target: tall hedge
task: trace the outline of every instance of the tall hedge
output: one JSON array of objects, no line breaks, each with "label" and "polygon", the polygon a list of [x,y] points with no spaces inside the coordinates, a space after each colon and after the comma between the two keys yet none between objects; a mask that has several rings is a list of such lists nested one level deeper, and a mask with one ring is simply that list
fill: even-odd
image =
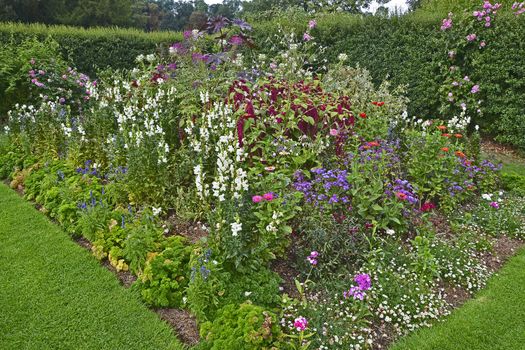
[{"label": "tall hedge", "polygon": [[160,32],[146,33],[139,30],[131,29],[107,28],[95,28],[87,29],[65,26],[49,26],[38,24],[0,23],[0,42],[9,42],[13,37],[16,42],[22,42],[25,38],[34,36],[42,40],[49,36],[59,43],[63,55],[71,61],[78,70],[89,75],[94,75],[97,69],[112,68],[119,68],[128,69],[133,68],[136,56],[155,51],[158,45],[165,45],[182,39],[182,33],[166,32]]}]

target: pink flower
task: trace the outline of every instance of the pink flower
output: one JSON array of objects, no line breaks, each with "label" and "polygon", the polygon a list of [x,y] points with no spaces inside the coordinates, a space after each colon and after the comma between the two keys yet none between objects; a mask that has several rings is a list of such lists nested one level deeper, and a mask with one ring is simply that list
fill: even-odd
[{"label": "pink flower", "polygon": [[484,48],[486,46],[486,42],[485,41],[481,41],[480,44],[480,48]]},{"label": "pink flower", "polygon": [[499,203],[497,202],[492,202],[491,201],[490,206],[496,209],[499,209]]},{"label": "pink flower", "polygon": [[478,93],[480,89],[479,85],[474,85],[471,90],[471,93],[474,94]]},{"label": "pink flower", "polygon": [[446,30],[452,27],[452,19],[450,18],[446,18],[448,19],[443,19],[442,23],[441,30]]},{"label": "pink flower", "polygon": [[476,34],[469,34],[469,36],[468,34],[466,38],[467,40],[467,41],[471,42],[475,40],[476,40],[477,36]]},{"label": "pink flower", "polygon": [[330,129],[330,135],[333,136],[337,136],[338,134],[338,130],[336,129]]},{"label": "pink flower", "polygon": [[307,328],[308,322],[306,318],[301,316],[301,317],[296,318],[294,321],[294,326],[297,330],[298,331],[302,332],[303,331]]},{"label": "pink flower", "polygon": [[272,201],[274,198],[274,194],[270,192],[265,194],[264,193],[263,198],[268,201]]},{"label": "pink flower", "polygon": [[317,24],[316,20],[310,20],[308,24],[308,28],[310,29],[314,29],[317,25]]},{"label": "pink flower", "polygon": [[313,39],[313,38],[309,33],[305,32],[303,36],[303,40],[308,42],[309,41]]},{"label": "pink flower", "polygon": [[252,197],[252,200],[254,203],[258,203],[262,201],[263,199],[263,197],[259,195],[256,195]]}]

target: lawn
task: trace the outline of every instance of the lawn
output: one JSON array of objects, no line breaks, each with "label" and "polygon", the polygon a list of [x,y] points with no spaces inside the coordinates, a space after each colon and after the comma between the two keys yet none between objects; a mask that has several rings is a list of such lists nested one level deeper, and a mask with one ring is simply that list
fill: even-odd
[{"label": "lawn", "polygon": [[462,307],[454,311],[451,316],[442,323],[438,324],[432,328],[423,329],[401,340],[390,349],[393,350],[425,350],[430,349],[449,350],[480,350],[489,349],[494,350],[525,349],[525,291],[523,287],[525,283],[525,250],[521,250],[518,254],[509,261],[499,273],[491,279],[486,289],[482,290],[475,298],[469,301]]},{"label": "lawn", "polygon": [[165,323],[139,301],[136,295],[121,286],[113,274],[104,268],[86,251],[75,243],[61,230],[4,184],[0,184],[0,285],[0,334],[0,349],[182,349],[183,347]]}]

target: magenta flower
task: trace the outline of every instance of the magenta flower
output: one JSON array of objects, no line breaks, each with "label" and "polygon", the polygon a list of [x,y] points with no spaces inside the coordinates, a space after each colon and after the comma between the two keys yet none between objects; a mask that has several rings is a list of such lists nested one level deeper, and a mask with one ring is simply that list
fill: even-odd
[{"label": "magenta flower", "polygon": [[314,29],[317,25],[317,24],[316,20],[310,20],[308,24],[308,28],[310,29]]},{"label": "magenta flower", "polygon": [[330,129],[330,135],[333,136],[337,136],[338,134],[338,130],[336,129]]},{"label": "magenta flower", "polygon": [[270,192],[265,194],[264,193],[263,198],[268,201],[272,201],[274,198],[274,194]]},{"label": "magenta flower", "polygon": [[466,38],[467,40],[467,41],[471,42],[475,40],[476,40],[477,36],[476,34],[469,34],[469,36],[468,34]]},{"label": "magenta flower", "polygon": [[491,207],[492,207],[496,209],[499,209],[499,203],[494,201],[489,204]]},{"label": "magenta flower", "polygon": [[366,274],[359,274],[355,276],[354,280],[358,285],[358,286],[361,291],[365,291],[371,288],[371,280],[370,275]]},{"label": "magenta flower", "polygon": [[308,322],[306,318],[301,316],[301,317],[296,318],[294,321],[294,326],[297,330],[298,331],[302,332],[303,331],[307,328]]},{"label": "magenta flower", "polygon": [[303,40],[308,42],[309,41],[313,39],[313,38],[309,33],[305,32],[303,36]]},{"label": "magenta flower", "polygon": [[262,201],[263,199],[263,197],[259,195],[256,195],[252,197],[252,200],[254,203],[258,203]]},{"label": "magenta flower", "polygon": [[233,45],[239,46],[243,44],[243,40],[241,36],[235,35],[230,38],[229,43]]},{"label": "magenta flower", "polygon": [[474,94],[478,93],[480,89],[480,86],[478,85],[474,85],[471,90],[471,93]]},{"label": "magenta flower", "polygon": [[311,265],[316,266],[318,262],[317,259],[317,258],[319,255],[320,254],[316,251],[312,251],[308,257],[307,258],[307,259]]}]

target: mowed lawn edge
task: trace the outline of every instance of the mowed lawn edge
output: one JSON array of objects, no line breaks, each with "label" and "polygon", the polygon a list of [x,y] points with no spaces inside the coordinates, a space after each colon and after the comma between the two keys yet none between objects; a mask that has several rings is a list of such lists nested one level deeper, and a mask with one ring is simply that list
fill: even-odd
[{"label": "mowed lawn edge", "polygon": [[138,296],[121,286],[115,276],[96,261],[89,253],[72,241],[70,237],[4,184],[0,184],[0,349],[180,349],[184,348],[166,323],[139,301]]},{"label": "mowed lawn edge", "polygon": [[483,350],[518,350],[525,349],[525,248],[521,248],[516,255],[507,261],[501,270],[489,280],[487,287],[477,293],[475,297],[459,308],[453,311],[451,315],[431,328],[421,329],[401,339],[388,350]]}]

